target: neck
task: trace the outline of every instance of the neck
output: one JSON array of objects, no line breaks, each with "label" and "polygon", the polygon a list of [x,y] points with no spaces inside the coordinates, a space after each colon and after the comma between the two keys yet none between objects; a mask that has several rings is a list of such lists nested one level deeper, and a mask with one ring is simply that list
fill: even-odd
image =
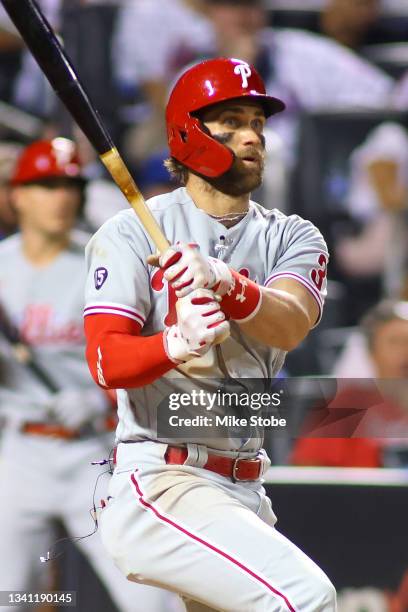
[{"label": "neck", "polygon": [[33,265],[41,267],[51,263],[55,260],[62,251],[66,249],[69,243],[69,235],[57,236],[51,236],[42,234],[27,228],[22,228],[22,238],[23,252],[25,256]]},{"label": "neck", "polygon": [[229,196],[217,190],[200,177],[190,173],[188,179],[186,186],[187,191],[194,202],[196,206],[208,214],[219,216],[231,213],[242,213],[248,210],[250,197],[250,194],[238,196]]}]

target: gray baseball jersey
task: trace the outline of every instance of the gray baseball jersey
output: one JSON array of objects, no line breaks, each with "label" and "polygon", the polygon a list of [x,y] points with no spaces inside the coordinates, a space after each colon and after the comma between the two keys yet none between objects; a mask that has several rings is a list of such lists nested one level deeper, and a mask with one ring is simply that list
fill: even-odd
[{"label": "gray baseball jersey", "polygon": [[[24,257],[20,235],[16,234],[0,243],[0,303],[9,323],[16,328],[21,338],[30,345],[36,360],[60,389],[85,389],[94,387],[84,357],[84,337],[81,316],[83,305],[83,287],[86,271],[83,259],[83,250],[89,235],[81,232],[74,232],[69,248],[60,254],[51,265],[35,267]],[[26,369],[16,363],[9,357],[2,369],[2,383],[0,389],[0,408],[6,407],[9,412],[24,412],[32,416],[38,413],[38,419],[45,420],[43,406],[52,393]],[[3,351],[7,357],[8,349],[7,344],[2,341]]]},{"label": "gray baseball jersey", "polygon": [[[287,216],[275,209],[269,211],[251,200],[248,214],[236,225],[227,229],[215,219],[196,207],[185,188],[179,188],[171,193],[155,197],[148,201],[151,210],[170,242],[197,242],[203,255],[219,257],[232,267],[262,285],[267,286],[282,278],[293,278],[307,288],[315,299],[321,312],[326,292],[327,247],[318,229],[310,223],[295,215]],[[176,322],[174,293],[163,280],[162,271],[146,266],[146,257],[156,250],[132,209],[121,212],[104,224],[91,240],[86,249],[88,271],[85,316],[100,313],[109,313],[131,318],[143,326],[142,335],[149,336]],[[204,356],[193,360],[172,370],[146,387],[120,390],[118,396],[119,425],[117,431],[117,440],[158,439],[166,443],[170,439],[157,436],[157,408],[161,401],[171,393],[184,392],[193,379],[195,388],[216,391],[219,387],[219,380],[227,377],[263,379],[276,377],[283,364],[285,356],[284,350],[267,346],[243,334],[238,325],[231,322],[231,337]],[[262,444],[262,433],[246,438],[221,438],[215,435],[193,440],[215,449],[257,451]]]}]

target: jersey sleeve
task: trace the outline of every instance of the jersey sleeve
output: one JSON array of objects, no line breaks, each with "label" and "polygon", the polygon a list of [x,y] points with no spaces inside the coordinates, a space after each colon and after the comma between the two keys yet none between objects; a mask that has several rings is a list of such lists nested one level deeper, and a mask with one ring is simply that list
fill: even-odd
[{"label": "jersey sleeve", "polygon": [[145,262],[147,255],[151,253],[151,248],[146,237],[135,221],[125,215],[118,215],[103,225],[88,243],[85,252],[88,273],[86,283],[84,316],[95,314],[111,314],[129,318],[138,323],[142,329],[150,310],[150,287],[148,270]]},{"label": "jersey sleeve", "polygon": [[[282,228],[272,241],[270,250],[273,254],[268,262],[268,269],[264,286],[270,286],[276,281],[283,278],[291,278],[303,285],[310,293],[316,301],[319,309],[319,315],[315,326],[320,322],[327,290],[327,267],[329,256],[326,244],[319,230],[310,222],[302,219],[296,215],[292,215],[282,222]],[[277,250],[275,244],[276,239],[279,245]]]}]

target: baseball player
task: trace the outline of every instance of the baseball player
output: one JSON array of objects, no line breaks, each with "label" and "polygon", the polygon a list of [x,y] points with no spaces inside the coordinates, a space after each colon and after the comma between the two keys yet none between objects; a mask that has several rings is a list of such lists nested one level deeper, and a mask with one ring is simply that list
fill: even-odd
[{"label": "baseball player", "polygon": [[[150,208],[172,245],[160,258],[133,211],[122,211],[102,226],[88,244],[86,252],[89,271],[86,288],[85,326],[89,369],[102,388],[119,388],[116,466],[110,485],[110,500],[101,515],[102,540],[118,566],[130,580],[158,585],[182,594],[189,611],[223,610],[232,612],[331,611],[336,609],[334,587],[324,573],[297,547],[276,530],[274,512],[262,486],[262,476],[270,463],[262,448],[262,434],[244,437],[220,436],[215,424],[198,439],[192,428],[185,437],[158,435],[159,399],[176,395],[192,380],[195,390],[218,391],[220,379],[271,378],[279,372],[287,351],[293,349],[319,321],[326,290],[327,248],[317,228],[295,215],[287,217],[275,209],[269,210],[250,200],[250,192],[261,184],[264,154],[263,128],[268,117],[285,109],[282,101],[266,95],[264,85],[254,67],[240,60],[220,58],[203,62],[188,69],[174,85],[167,107],[166,116],[171,157],[166,166],[186,184],[181,189],[149,199]],[[185,409],[192,417],[198,409],[187,400]],[[240,415],[239,404],[232,409]]]},{"label": "baseball player", "polygon": [[[0,591],[46,589],[47,565],[40,562],[40,556],[62,552],[58,546],[54,551],[53,519],[60,519],[71,537],[87,536],[94,527],[89,511],[92,506],[92,493],[99,470],[90,463],[107,456],[113,437],[108,425],[110,409],[106,396],[91,380],[84,356],[83,312],[83,287],[86,276],[83,253],[87,235],[71,231],[81,204],[85,184],[74,144],[69,140],[58,138],[51,141],[38,141],[26,148],[17,163],[12,180],[12,196],[22,232],[0,242],[0,305],[9,326],[31,350],[37,369],[25,367],[15,360],[10,346],[0,332],[1,383],[0,392],[0,416],[5,420],[0,463],[0,488],[3,501],[0,510],[0,537],[2,561],[0,576]],[[130,612],[150,610],[160,612],[170,610],[169,594],[147,586],[132,584],[124,579],[105,553],[97,535],[79,540],[78,545],[99,575],[119,609]],[[11,605],[4,610],[21,610],[19,606]],[[104,494],[104,482],[96,495]],[[43,376],[35,376],[39,369]],[[78,606],[82,602],[78,593]]]}]

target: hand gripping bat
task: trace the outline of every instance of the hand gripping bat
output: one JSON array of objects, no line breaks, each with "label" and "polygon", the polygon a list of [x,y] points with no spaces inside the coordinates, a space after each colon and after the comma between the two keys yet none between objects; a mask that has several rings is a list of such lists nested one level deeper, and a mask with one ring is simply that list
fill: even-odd
[{"label": "hand gripping bat", "polygon": [[153,241],[160,252],[164,252],[168,248],[169,244],[152,214],[147,206],[141,193],[137,187],[115,145],[91,102],[59,40],[34,0],[1,0],[4,7],[34,57],[56,93],[97,152],[101,160],[124,195],[138,216],[146,231]]}]

